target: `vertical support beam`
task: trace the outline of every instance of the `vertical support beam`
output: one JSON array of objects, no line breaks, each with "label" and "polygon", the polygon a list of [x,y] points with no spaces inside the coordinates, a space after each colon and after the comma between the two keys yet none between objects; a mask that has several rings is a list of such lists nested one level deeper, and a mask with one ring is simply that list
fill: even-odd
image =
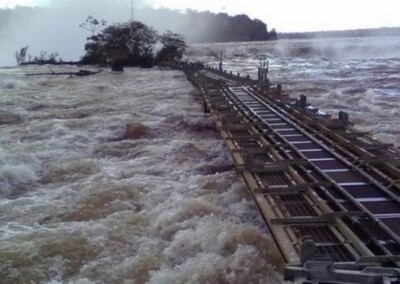
[{"label": "vertical support beam", "polygon": [[223,51],[221,51],[220,54],[219,70],[219,71],[223,71]]}]

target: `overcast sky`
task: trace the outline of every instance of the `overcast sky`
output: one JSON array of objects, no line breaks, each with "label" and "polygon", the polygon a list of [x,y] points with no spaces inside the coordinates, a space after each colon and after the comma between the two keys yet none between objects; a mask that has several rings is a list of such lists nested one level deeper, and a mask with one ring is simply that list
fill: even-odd
[{"label": "overcast sky", "polygon": [[[216,12],[225,12],[231,14],[240,14],[244,13],[253,18],[259,18],[268,24],[269,28],[275,28],[281,32],[331,30],[362,28],[389,27],[400,26],[400,0],[283,0],[270,1],[266,0],[147,0],[147,3],[157,7],[162,6],[172,8],[181,9],[190,8],[200,10],[210,10]],[[13,7],[16,5],[41,5],[63,1],[74,1],[72,0],[0,0],[0,7]],[[108,0],[111,2],[117,2],[121,0]],[[81,3],[86,0],[80,0]],[[135,3],[140,0],[134,0]]]}]

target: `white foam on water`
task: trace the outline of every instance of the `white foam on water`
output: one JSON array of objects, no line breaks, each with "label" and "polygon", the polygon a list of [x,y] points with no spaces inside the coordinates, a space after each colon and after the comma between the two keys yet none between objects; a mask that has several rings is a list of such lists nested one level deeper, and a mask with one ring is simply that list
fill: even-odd
[{"label": "white foam on water", "polygon": [[34,156],[29,155],[29,153],[24,151],[20,152],[17,151],[13,153],[6,154],[4,150],[0,149],[0,197],[15,194],[15,191],[22,190],[35,182],[39,180],[39,173],[41,169],[41,161]]},{"label": "white foam on water", "polygon": [[244,43],[198,44],[191,46],[187,56],[189,60],[199,60],[215,67],[219,65],[219,54],[224,51],[223,68],[229,71],[238,72],[243,75],[249,74],[255,79],[257,75],[257,55],[267,55],[270,64],[268,77],[273,85],[281,84],[293,98],[297,98],[301,95],[306,95],[311,103],[322,110],[336,116],[339,111],[347,111],[359,130],[370,131],[375,138],[387,143],[393,143],[395,147],[400,147],[400,119],[397,114],[400,107],[400,91],[398,85],[400,78],[400,56],[398,48],[399,38],[395,37],[372,37],[370,38],[314,39],[296,40],[280,40],[276,42]]},{"label": "white foam on water", "polygon": [[[122,74],[114,74],[107,71],[87,78],[41,76],[22,77],[31,90],[16,88],[3,90],[1,97],[9,112],[23,114],[23,120],[0,126],[0,138],[3,149],[0,166],[4,173],[0,178],[9,188],[8,193],[0,195],[0,277],[8,282],[63,283],[202,283],[209,280],[213,283],[242,283],[244,278],[256,282],[280,282],[282,278],[275,267],[280,267],[281,262],[273,248],[257,209],[246,192],[245,186],[233,169],[230,156],[212,125],[212,121],[202,113],[202,105],[194,90],[182,73],[175,71],[128,69]],[[45,72],[47,67],[28,67],[9,72],[11,77],[20,80],[23,72]],[[58,67],[58,71],[73,70],[73,67]]]},{"label": "white foam on water", "polygon": [[[48,67],[30,67],[0,70],[3,80],[0,95],[0,114],[6,114],[7,123],[0,125],[0,139],[2,150],[0,154],[0,277],[8,282],[37,283],[157,283],[273,283],[283,281],[276,268],[282,266],[278,254],[274,251],[256,207],[246,193],[245,186],[233,169],[229,154],[212,126],[212,121],[203,114],[201,102],[181,72],[173,71],[127,69],[122,75],[105,71],[97,75],[84,78],[68,76],[25,76],[24,73],[46,72]],[[370,131],[382,141],[400,145],[397,87],[399,61],[395,59],[367,60],[360,59],[286,58],[265,49],[265,43],[235,43],[225,62],[227,69],[254,76],[256,72],[256,55],[266,53],[272,56],[270,74],[272,82],[282,83],[293,95],[306,94],[311,102],[322,110],[336,113],[340,110],[347,110],[359,129]],[[206,45],[191,53],[197,59],[205,58],[217,65],[216,51],[232,46],[227,44],[215,47]],[[55,71],[78,70],[72,66],[60,66]],[[279,43],[268,43],[275,49],[279,49]]]}]

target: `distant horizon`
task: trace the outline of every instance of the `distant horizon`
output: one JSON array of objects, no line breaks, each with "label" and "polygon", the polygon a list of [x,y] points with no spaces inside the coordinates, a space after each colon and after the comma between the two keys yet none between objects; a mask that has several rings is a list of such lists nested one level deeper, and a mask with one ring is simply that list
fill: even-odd
[{"label": "distant horizon", "polygon": [[365,30],[369,30],[374,31],[372,30],[391,29],[400,29],[400,25],[398,26],[384,26],[378,27],[364,28],[360,28],[342,29],[322,30],[301,31],[298,31],[282,32],[278,30],[277,29],[278,34],[284,34],[297,33],[301,34],[316,33],[320,33],[339,32],[358,31]]},{"label": "distant horizon", "polygon": [[[133,0],[136,7],[149,5],[155,8],[159,8],[163,7],[171,9],[183,11],[186,9],[191,9],[199,11],[208,11],[216,13],[226,13],[230,15],[246,14],[253,19],[259,19],[268,25],[268,30],[275,29],[280,33],[300,33],[365,29],[393,28],[400,27],[400,17],[396,14],[400,7],[400,3],[395,3],[391,0],[381,0],[378,2],[374,0],[366,0],[359,4],[355,1],[339,0],[331,1],[305,0],[300,3],[289,0],[282,0],[278,2],[266,3],[259,0],[247,0],[245,5],[237,1],[227,0],[220,0],[217,2],[209,0],[198,1],[192,0]],[[17,6],[37,7],[70,5],[79,0],[0,0],[0,8],[13,8]],[[114,0],[117,6],[130,6],[130,0]],[[100,7],[104,6],[109,8],[109,0],[97,0],[96,5]],[[93,0],[80,0],[78,5],[88,6],[87,3],[93,3]],[[130,9],[127,9],[127,13],[130,13]]]}]

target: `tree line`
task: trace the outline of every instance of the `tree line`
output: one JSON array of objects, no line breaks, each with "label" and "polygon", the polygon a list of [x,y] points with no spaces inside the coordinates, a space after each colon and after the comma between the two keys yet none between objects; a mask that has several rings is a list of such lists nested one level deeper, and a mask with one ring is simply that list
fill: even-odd
[{"label": "tree line", "polygon": [[[156,9],[148,6],[136,10],[135,16],[135,20],[142,22],[161,32],[165,32],[167,29],[183,35],[188,42],[197,42],[195,43],[208,42],[257,41],[272,40],[277,39],[278,35],[275,29],[269,31],[267,24],[260,20],[250,18],[245,14],[233,16],[223,13],[214,13],[207,11],[200,12],[192,9],[188,9],[184,12],[166,8],[162,8]],[[18,26],[21,26],[20,19],[28,19],[31,17],[39,17],[47,8],[18,7],[14,9],[0,9],[0,36],[2,33],[2,28]]]},{"label": "tree line", "polygon": [[223,42],[252,41],[258,41],[273,40],[277,39],[277,33],[275,29],[268,31],[267,25],[259,19],[251,19],[245,14],[233,16],[223,13],[213,13],[209,11],[200,12],[188,8],[184,13],[177,10],[173,10],[166,8],[155,9],[151,7],[145,7],[140,10],[137,17],[141,20],[159,29],[167,28],[175,31],[183,35],[190,42],[202,43]]}]

